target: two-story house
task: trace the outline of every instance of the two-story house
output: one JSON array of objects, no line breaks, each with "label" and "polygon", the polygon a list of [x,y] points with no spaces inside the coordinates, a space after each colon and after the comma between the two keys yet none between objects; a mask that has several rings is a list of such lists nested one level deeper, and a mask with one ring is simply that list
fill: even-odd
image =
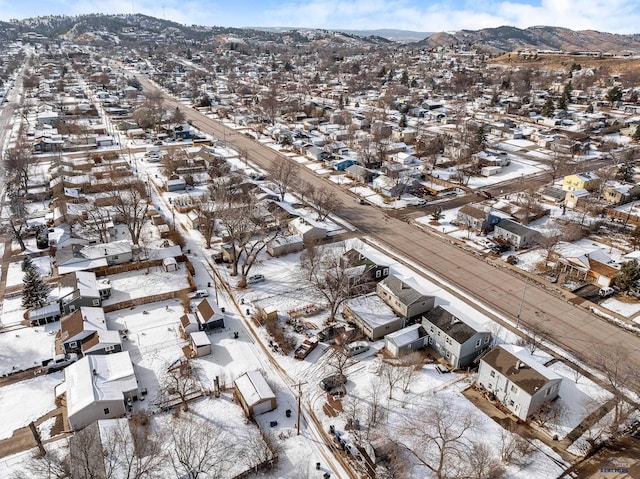
[{"label": "two-story house", "polygon": [[463,368],[470,365],[485,351],[491,346],[491,333],[478,325],[470,318],[463,313],[450,306],[438,306],[425,314],[422,321],[422,325],[428,336],[427,345],[455,368]]},{"label": "two-story house", "polygon": [[367,254],[359,250],[352,248],[343,255],[342,259],[344,266],[351,267],[364,266],[363,274],[366,278],[366,281],[378,281],[385,278],[389,275],[389,263],[382,258],[377,258],[371,254]]},{"label": "two-story house", "polygon": [[425,294],[421,292],[415,287],[409,284],[408,280],[404,280],[395,275],[391,275],[377,283],[376,294],[399,316],[405,318],[409,321],[422,315],[433,308],[435,304],[435,296]]},{"label": "two-story house", "polygon": [[589,191],[593,191],[597,189],[600,181],[600,179],[595,173],[586,172],[588,173],[578,173],[565,176],[563,179],[562,189],[566,191],[571,191],[583,189]]},{"label": "two-story house", "polygon": [[562,377],[532,358],[525,349],[517,347],[504,345],[498,345],[482,357],[480,361],[477,383],[490,393],[520,419],[525,420],[531,415],[536,413],[545,402],[551,401],[558,396],[561,385]]}]

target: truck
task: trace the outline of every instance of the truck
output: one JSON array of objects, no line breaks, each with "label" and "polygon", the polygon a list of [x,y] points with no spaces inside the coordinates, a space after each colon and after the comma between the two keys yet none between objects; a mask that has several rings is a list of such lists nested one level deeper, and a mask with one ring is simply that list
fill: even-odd
[{"label": "truck", "polygon": [[78,360],[78,355],[75,353],[68,353],[66,354],[60,354],[51,359],[45,360],[42,363],[42,368],[46,373],[53,372],[57,371],[64,368]]},{"label": "truck", "polygon": [[295,359],[303,360],[318,346],[318,341],[317,337],[312,339],[305,339],[301,345],[295,350],[294,355]]}]

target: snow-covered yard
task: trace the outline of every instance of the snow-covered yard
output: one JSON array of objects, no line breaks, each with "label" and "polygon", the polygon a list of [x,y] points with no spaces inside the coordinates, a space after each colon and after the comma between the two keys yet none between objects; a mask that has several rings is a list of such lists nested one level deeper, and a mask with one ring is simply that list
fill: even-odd
[{"label": "snow-covered yard", "polygon": [[136,270],[109,276],[112,288],[111,297],[103,301],[103,305],[109,305],[118,303],[133,299],[138,298],[181,290],[189,287],[187,276],[187,271],[185,265],[179,263],[179,270],[166,272],[161,266],[153,267],[148,270]]},{"label": "snow-covered yard", "polygon": [[0,374],[6,374],[14,371],[27,369],[35,366],[39,366],[43,360],[52,358],[55,354],[54,344],[55,342],[55,334],[59,329],[59,323],[51,323],[43,326],[22,328],[17,330],[0,333]]}]

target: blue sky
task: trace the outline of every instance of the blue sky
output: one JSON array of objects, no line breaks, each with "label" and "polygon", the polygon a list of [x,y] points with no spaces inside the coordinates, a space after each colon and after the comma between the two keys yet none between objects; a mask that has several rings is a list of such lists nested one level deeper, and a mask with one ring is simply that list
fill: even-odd
[{"label": "blue sky", "polygon": [[188,24],[231,26],[284,26],[356,29],[394,28],[423,31],[440,31],[483,28],[510,25],[521,27],[544,25],[562,26],[574,29],[592,29],[617,33],[640,33],[640,1],[636,0],[389,0],[176,0],[42,0],[32,1],[0,0],[0,19],[21,18],[52,14],[113,13],[140,13]]}]

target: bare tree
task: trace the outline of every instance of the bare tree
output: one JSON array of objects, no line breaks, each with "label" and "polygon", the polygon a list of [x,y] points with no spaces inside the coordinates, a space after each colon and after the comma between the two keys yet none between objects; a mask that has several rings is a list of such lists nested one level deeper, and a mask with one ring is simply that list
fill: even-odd
[{"label": "bare tree", "polygon": [[473,412],[467,411],[452,411],[445,400],[435,396],[423,408],[410,418],[406,419],[405,430],[415,439],[413,452],[428,465],[436,478],[441,479],[457,478],[466,476],[468,466],[466,462],[474,443],[467,437],[479,424]]},{"label": "bare tree", "polygon": [[340,349],[335,348],[331,355],[328,362],[329,367],[331,367],[336,374],[346,377],[346,370],[350,363],[350,358]]},{"label": "bare tree", "polygon": [[24,197],[19,195],[15,183],[7,185],[7,195],[10,200],[10,207],[11,213],[9,219],[9,226],[14,238],[20,244],[21,251],[25,251],[26,247],[24,242],[24,238],[27,228],[26,218],[27,216],[27,212],[24,200]]},{"label": "bare tree", "polygon": [[538,319],[527,325],[526,337],[521,341],[529,352],[532,354],[539,349],[541,345],[551,337],[551,332],[545,323],[549,320],[543,319]]},{"label": "bare tree", "polygon": [[138,180],[129,178],[112,185],[111,193],[114,199],[113,207],[117,215],[125,224],[131,236],[131,240],[133,244],[138,244],[143,227],[148,221],[147,214],[149,207],[144,183]]},{"label": "bare tree", "polygon": [[314,266],[313,270],[309,271],[304,269],[299,270],[301,277],[306,280],[310,279],[312,288],[325,300],[329,309],[329,316],[327,321],[333,321],[339,309],[345,301],[362,293],[366,278],[361,275],[355,275],[347,262],[343,260],[344,251],[329,247],[320,247],[316,253],[318,257],[314,263],[300,264],[304,268]]},{"label": "bare tree", "polygon": [[468,455],[468,463],[471,471],[470,477],[477,479],[500,479],[504,477],[506,473],[505,468],[498,457],[494,454],[490,446],[484,443],[473,443]]},{"label": "bare tree", "polygon": [[35,452],[25,461],[20,466],[21,470],[15,472],[11,475],[11,479],[72,479],[68,456],[61,454],[60,450],[53,450],[42,456]]},{"label": "bare tree", "polygon": [[188,400],[193,395],[199,392],[202,388],[198,377],[199,368],[189,360],[185,360],[178,365],[173,367],[169,367],[163,377],[161,386],[164,394],[169,398],[178,397],[182,404],[182,408],[185,412],[189,410]]},{"label": "bare tree", "polygon": [[172,443],[168,449],[168,457],[178,477],[185,477],[189,479],[198,479],[202,477],[217,479],[223,477],[227,469],[237,458],[237,451],[231,436],[222,426],[206,419],[198,419],[190,415],[182,415],[178,421],[171,428],[170,432]]},{"label": "bare tree", "polygon": [[402,368],[399,367],[388,362],[384,362],[381,367],[381,374],[387,383],[388,389],[388,399],[393,399],[393,391],[402,378]]},{"label": "bare tree", "polygon": [[629,390],[637,386],[640,375],[636,366],[635,362],[628,360],[634,357],[632,349],[623,344],[617,344],[614,346],[600,346],[596,351],[596,364],[598,368],[603,375],[608,387],[609,391],[613,393],[615,398],[614,415],[610,422],[612,426],[612,433],[626,419],[633,408],[629,407],[627,396]]},{"label": "bare tree", "polygon": [[334,192],[325,187],[318,188],[314,188],[309,195],[310,205],[318,215],[318,221],[324,221],[330,214],[335,213],[341,208],[342,203],[336,196]]},{"label": "bare tree", "polygon": [[258,472],[258,467],[268,463],[274,464],[277,462],[279,453],[276,440],[271,433],[264,433],[259,429],[260,435],[253,431],[248,437],[243,438],[242,443],[239,451],[241,459],[247,468],[254,469],[254,472]]},{"label": "bare tree", "polygon": [[298,165],[289,159],[283,158],[276,163],[269,176],[271,180],[275,183],[278,188],[278,192],[280,196],[280,200],[284,201],[286,194],[292,185],[296,184],[298,177]]},{"label": "bare tree", "polygon": [[96,206],[94,203],[93,207],[86,209],[87,220],[82,220],[81,223],[91,231],[97,234],[101,243],[105,243],[109,242],[109,234],[108,230],[111,225],[112,219],[112,213],[109,207]]},{"label": "bare tree", "polygon": [[[23,189],[25,193],[27,192],[31,169],[33,161],[33,156],[31,148],[25,141],[20,140],[15,147],[6,151],[3,159],[4,161],[4,166],[11,181],[15,182],[19,187]],[[23,139],[25,136],[21,136]]]},{"label": "bare tree", "polygon": [[367,421],[367,435],[369,435],[377,426],[383,418],[384,411],[381,406],[381,402],[383,395],[384,384],[382,380],[379,376],[375,376],[371,381],[366,398],[369,402],[369,405]]}]

